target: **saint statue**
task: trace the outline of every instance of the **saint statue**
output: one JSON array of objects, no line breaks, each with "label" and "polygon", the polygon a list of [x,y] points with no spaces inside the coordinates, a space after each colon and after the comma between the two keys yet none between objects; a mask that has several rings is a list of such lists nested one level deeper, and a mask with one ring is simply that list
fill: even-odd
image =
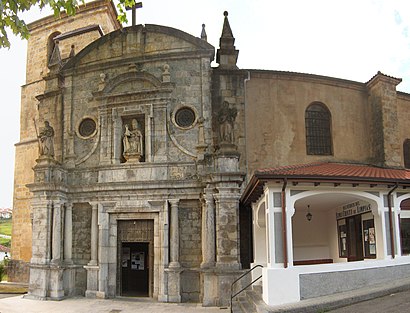
[{"label": "saint statue", "polygon": [[221,108],[218,113],[219,130],[220,140],[221,143],[229,143],[233,144],[234,142],[233,129],[233,125],[237,114],[237,110],[235,108],[231,108],[230,109],[228,101],[224,101]]},{"label": "saint statue", "polygon": [[44,127],[40,129],[40,131],[38,135],[39,141],[39,155],[53,158],[54,156],[54,142],[53,144],[54,137],[54,131],[53,127],[51,127],[48,121],[44,121]]},{"label": "saint statue", "polygon": [[126,160],[135,160],[140,161],[140,159],[143,154],[143,136],[138,122],[136,119],[132,119],[131,123],[131,127],[127,124],[125,124],[125,128],[123,136],[123,155]]}]

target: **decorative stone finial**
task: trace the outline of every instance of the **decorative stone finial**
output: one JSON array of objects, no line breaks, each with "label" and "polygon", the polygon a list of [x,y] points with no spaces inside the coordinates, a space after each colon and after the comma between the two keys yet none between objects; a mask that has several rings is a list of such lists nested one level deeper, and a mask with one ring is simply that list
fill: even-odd
[{"label": "decorative stone finial", "polygon": [[205,24],[202,24],[201,39],[205,41],[207,41],[207,35],[205,29]]},{"label": "decorative stone finial", "polygon": [[169,70],[170,66],[168,64],[164,64],[163,68],[162,81],[165,83],[169,83],[170,81],[170,74]]},{"label": "decorative stone finial", "polygon": [[74,51],[75,45],[73,45],[75,44],[71,45],[71,50],[70,51],[69,58],[71,58],[75,56],[75,49]]},{"label": "decorative stone finial", "polygon": [[224,13],[223,13],[226,18],[228,15],[228,11],[224,11]]}]

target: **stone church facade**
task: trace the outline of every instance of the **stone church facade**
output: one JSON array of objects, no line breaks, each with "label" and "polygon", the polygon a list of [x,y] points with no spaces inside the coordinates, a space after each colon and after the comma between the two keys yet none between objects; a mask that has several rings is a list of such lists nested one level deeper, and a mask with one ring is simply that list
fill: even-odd
[{"label": "stone church facade", "polygon": [[[384,260],[395,255],[391,247],[397,245],[399,265],[410,263],[401,246],[400,235],[387,231],[386,225],[394,218],[395,229],[399,229],[401,218],[407,219],[406,206],[399,206],[407,197],[406,158],[410,157],[410,139],[405,122],[409,120],[410,95],[395,92],[399,79],[379,73],[366,84],[321,76],[273,71],[239,69],[236,65],[239,52],[225,12],[218,50],[207,42],[204,27],[199,38],[169,27],[148,24],[122,28],[116,19],[116,12],[111,2],[96,1],[81,7],[75,17],[45,18],[29,25],[31,33],[28,48],[27,82],[22,89],[20,142],[16,146],[16,155],[11,279],[29,281],[29,297],[41,299],[57,299],[77,295],[104,298],[120,296],[146,296],[166,302],[196,301],[208,306],[228,305],[231,282],[252,264],[264,266],[263,288],[265,303],[274,304],[275,284],[272,278],[276,269],[292,268],[291,279],[295,283],[284,301],[300,301],[296,277],[301,265],[308,266],[326,260],[330,263],[360,261],[332,255],[337,246],[337,227],[345,225],[333,218],[342,206],[368,199],[374,213],[377,233],[377,253],[370,258]],[[285,173],[294,181],[286,188],[287,177],[274,169],[283,166],[303,167],[313,162],[355,164],[400,169],[400,179],[366,176],[369,185],[363,186],[363,177],[349,176],[340,197],[326,189],[318,174],[304,173],[308,180]],[[333,227],[325,232],[333,234],[327,243],[322,241],[324,234],[310,231],[300,214],[312,203],[314,220]],[[382,206],[374,193],[382,200],[385,195],[396,197],[395,206]],[[342,185],[333,172],[327,174],[333,189]],[[365,225],[370,213],[359,220]],[[216,56],[217,67],[210,67]],[[367,199],[370,188],[374,198]],[[278,272],[286,280],[286,273]]]}]

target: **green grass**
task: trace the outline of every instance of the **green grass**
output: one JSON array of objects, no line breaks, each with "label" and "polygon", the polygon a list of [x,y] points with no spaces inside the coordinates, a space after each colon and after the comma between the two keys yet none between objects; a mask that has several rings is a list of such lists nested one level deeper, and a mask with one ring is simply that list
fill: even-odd
[{"label": "green grass", "polygon": [[1,238],[0,239],[0,245],[2,245],[10,248],[11,246],[11,239]]},{"label": "green grass", "polygon": [[0,219],[0,234],[8,235],[11,236],[12,228],[12,220],[10,219]]}]

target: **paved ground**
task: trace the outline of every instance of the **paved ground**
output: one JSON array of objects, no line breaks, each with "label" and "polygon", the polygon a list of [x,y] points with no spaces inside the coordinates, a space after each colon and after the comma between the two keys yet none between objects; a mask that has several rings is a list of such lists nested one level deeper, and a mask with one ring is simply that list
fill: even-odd
[{"label": "paved ground", "polygon": [[223,309],[217,308],[205,308],[198,304],[168,304],[155,302],[139,299],[107,299],[101,300],[97,299],[75,298],[68,299],[61,301],[44,301],[25,299],[20,295],[0,299],[0,313],[43,313],[47,312],[60,313],[145,313],[191,313],[228,313],[231,311],[227,308]]},{"label": "paved ground", "polygon": [[362,302],[352,305],[347,306],[339,309],[328,311],[330,313],[394,313],[401,313],[410,312],[410,291],[404,291],[406,292],[401,292],[382,297],[372,300]]}]

